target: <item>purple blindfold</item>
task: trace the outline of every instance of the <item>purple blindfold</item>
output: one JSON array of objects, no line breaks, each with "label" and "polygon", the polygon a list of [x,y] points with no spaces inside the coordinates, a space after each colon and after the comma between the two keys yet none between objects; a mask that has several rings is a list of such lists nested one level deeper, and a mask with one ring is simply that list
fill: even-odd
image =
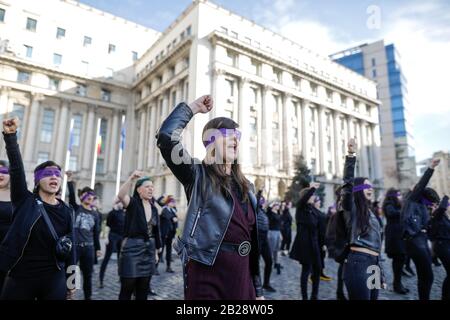
[{"label": "purple blindfold", "polygon": [[423,197],[421,199],[422,204],[424,204],[426,206],[430,206],[434,205],[434,203]]},{"label": "purple blindfold", "polygon": [[7,167],[0,167],[0,172],[1,174],[5,174],[9,175],[9,168]]},{"label": "purple blindfold", "polygon": [[[241,133],[239,130],[235,129],[220,128],[215,130],[219,131],[222,135],[224,137],[235,135],[238,141],[241,137]],[[203,141],[204,146],[207,147],[215,141],[215,135],[213,135],[207,140]]]},{"label": "purple blindfold", "polygon": [[399,197],[401,196],[401,192],[389,192],[391,193],[387,193],[386,196],[395,197],[393,196]]},{"label": "purple blindfold", "polygon": [[55,168],[44,168],[35,172],[34,176],[35,184],[36,185],[38,184],[41,179],[48,177],[56,176],[57,177],[61,177],[61,172],[59,169]]},{"label": "purple blindfold", "polygon": [[354,193],[360,191],[368,189],[372,189],[373,187],[372,185],[368,184],[360,184],[362,185],[358,185],[353,187],[353,191]]},{"label": "purple blindfold", "polygon": [[87,192],[83,194],[80,198],[80,199],[83,203],[89,196],[91,196],[95,197],[95,193],[93,192]]}]

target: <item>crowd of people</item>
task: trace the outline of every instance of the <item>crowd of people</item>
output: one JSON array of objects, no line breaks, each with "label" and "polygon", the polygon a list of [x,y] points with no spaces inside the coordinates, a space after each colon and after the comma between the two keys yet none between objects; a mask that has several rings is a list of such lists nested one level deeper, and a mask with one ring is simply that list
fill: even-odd
[{"label": "crowd of people", "polygon": [[[113,253],[117,253],[118,274],[121,286],[118,298],[122,300],[146,300],[149,295],[156,295],[151,286],[152,277],[159,274],[158,267],[165,262],[167,273],[172,273],[173,247],[181,259],[185,299],[263,300],[265,292],[276,292],[277,286],[271,280],[274,271],[278,275],[284,271],[280,254],[299,262],[301,266],[299,286],[302,300],[319,299],[320,282],[334,280],[326,274],[326,256],[338,263],[336,300],[377,300],[380,289],[387,288],[382,262],[383,247],[388,258],[392,260],[393,290],[399,294],[409,294],[415,289],[404,287],[402,276],[417,276],[417,291],[420,300],[428,300],[433,283],[433,263],[442,262],[447,275],[442,286],[442,300],[450,299],[450,212],[447,195],[442,198],[427,185],[439,161],[434,159],[417,184],[405,194],[396,188],[387,189],[380,202],[376,201],[374,187],[368,178],[355,176],[357,144],[349,138],[342,183],[335,189],[335,203],[324,213],[318,191],[320,184],[314,181],[298,192],[298,200],[269,201],[245,178],[238,160],[241,134],[235,121],[222,117],[212,119],[204,127],[202,137],[207,156],[201,161],[192,158],[181,143],[181,133],[196,114],[210,112],[214,104],[211,96],[203,96],[190,104],[182,103],[175,107],[156,134],[157,145],[168,167],[183,186],[188,202],[182,230],[178,229],[179,216],[175,198],[170,195],[157,197],[151,176],[136,170],[120,188],[113,201],[113,209],[107,214],[108,239],[103,253],[100,239],[102,219],[95,190],[88,187],[80,188],[76,197],[76,176],[71,172],[64,172],[57,163],[48,160],[34,169],[34,188],[29,192],[17,138],[18,118],[3,120],[3,131],[8,161],[0,161],[0,300],[53,300],[74,299],[77,276],[81,276],[84,299],[91,300],[94,264],[102,257],[99,275],[99,289],[104,288],[106,269]],[[68,203],[60,199],[64,173],[67,177]],[[260,260],[264,262],[262,280],[260,274]]]}]

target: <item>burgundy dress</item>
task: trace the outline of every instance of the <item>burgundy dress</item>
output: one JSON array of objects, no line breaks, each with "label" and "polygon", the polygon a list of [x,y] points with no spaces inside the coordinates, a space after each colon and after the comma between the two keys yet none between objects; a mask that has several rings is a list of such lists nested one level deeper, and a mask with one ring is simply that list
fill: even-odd
[{"label": "burgundy dress", "polygon": [[[187,287],[185,293],[185,300],[256,300],[256,295],[250,270],[250,255],[243,257],[236,252],[231,252],[219,250],[217,257],[213,266],[209,266],[200,263],[194,260],[190,260],[187,264]],[[251,241],[251,233],[255,225],[255,214],[249,201],[247,203],[247,213],[244,209],[234,191],[232,193],[233,198],[235,205],[231,220],[223,241],[238,244],[244,241]]]}]

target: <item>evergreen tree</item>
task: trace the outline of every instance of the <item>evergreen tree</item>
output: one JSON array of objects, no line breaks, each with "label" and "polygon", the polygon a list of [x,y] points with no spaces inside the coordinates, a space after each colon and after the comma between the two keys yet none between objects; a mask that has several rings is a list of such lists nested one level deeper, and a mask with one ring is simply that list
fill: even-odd
[{"label": "evergreen tree", "polygon": [[299,199],[299,193],[301,189],[308,187],[311,180],[311,174],[310,176],[311,171],[308,167],[306,162],[303,156],[299,154],[294,160],[295,175],[292,180],[292,182],[287,191],[285,196],[287,201],[291,201],[295,205]]}]

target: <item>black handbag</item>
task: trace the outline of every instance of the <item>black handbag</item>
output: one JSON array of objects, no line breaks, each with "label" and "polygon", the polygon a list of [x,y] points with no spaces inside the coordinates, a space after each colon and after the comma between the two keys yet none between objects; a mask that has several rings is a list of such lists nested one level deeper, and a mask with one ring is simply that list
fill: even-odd
[{"label": "black handbag", "polygon": [[38,207],[49,229],[52,236],[56,241],[56,245],[55,252],[57,259],[61,262],[66,261],[69,257],[73,246],[72,241],[68,236],[58,237],[58,236],[43,205],[42,201],[37,200]]}]

